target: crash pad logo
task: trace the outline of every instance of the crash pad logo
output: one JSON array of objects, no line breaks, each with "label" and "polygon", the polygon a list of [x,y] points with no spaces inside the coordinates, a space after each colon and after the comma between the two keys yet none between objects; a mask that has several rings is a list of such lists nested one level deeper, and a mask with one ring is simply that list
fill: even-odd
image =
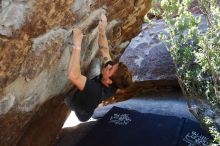
[{"label": "crash pad logo", "polygon": [[189,144],[188,146],[193,146],[197,145],[202,146],[207,146],[209,143],[209,138],[206,137],[194,131],[190,132],[192,133],[189,132],[187,133],[183,140]]},{"label": "crash pad logo", "polygon": [[109,123],[114,123],[116,125],[125,125],[129,124],[132,120],[129,116],[129,114],[118,114],[116,113],[110,117]]}]

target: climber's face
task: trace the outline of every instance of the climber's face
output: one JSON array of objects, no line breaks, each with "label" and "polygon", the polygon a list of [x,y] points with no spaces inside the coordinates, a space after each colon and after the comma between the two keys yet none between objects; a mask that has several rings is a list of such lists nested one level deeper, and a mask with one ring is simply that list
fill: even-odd
[{"label": "climber's face", "polygon": [[102,83],[107,87],[108,87],[112,84],[112,80],[109,78],[111,77],[115,74],[118,68],[118,64],[111,65],[109,64],[104,68],[102,70],[102,77],[103,75],[102,79]]}]

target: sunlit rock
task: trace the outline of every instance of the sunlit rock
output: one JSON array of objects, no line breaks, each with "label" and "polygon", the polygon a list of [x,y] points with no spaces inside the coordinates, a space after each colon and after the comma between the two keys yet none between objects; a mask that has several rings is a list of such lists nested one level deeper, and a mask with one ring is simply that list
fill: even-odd
[{"label": "sunlit rock", "polygon": [[45,146],[52,145],[69,112],[62,100],[66,94],[72,91],[72,86],[67,79],[67,68],[71,54],[72,42],[71,31],[74,26],[80,27],[83,31],[85,35],[83,42],[82,54],[82,71],[85,72],[91,61],[95,56],[98,50],[97,39],[97,26],[99,18],[102,13],[106,14],[109,22],[107,27],[109,42],[112,51],[123,43],[128,41],[139,32],[143,17],[151,6],[151,0],[128,1],[118,0],[106,0],[102,1],[88,0],[61,0],[57,1],[45,0],[1,0],[0,3],[0,94],[0,146],[24,146],[28,145]]}]

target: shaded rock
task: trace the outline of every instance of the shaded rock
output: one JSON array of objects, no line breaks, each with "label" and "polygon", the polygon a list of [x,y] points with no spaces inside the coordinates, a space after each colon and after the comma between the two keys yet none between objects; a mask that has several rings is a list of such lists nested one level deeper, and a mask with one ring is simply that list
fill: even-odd
[{"label": "shaded rock", "polygon": [[94,127],[97,122],[98,121],[94,121],[92,122],[88,122],[82,123],[74,127],[70,127],[62,129],[61,133],[60,133],[56,143],[55,146],[73,146],[77,145],[78,142],[84,137],[85,137],[88,132]]},{"label": "shaded rock", "polygon": [[[124,62],[129,68],[132,72],[134,81],[158,80],[176,80],[175,70],[176,70],[171,56],[169,51],[163,42],[159,39],[159,35],[162,33],[163,34],[167,34],[169,30],[168,29],[164,21],[165,20],[159,19],[161,20],[153,20],[153,22],[149,24],[146,23],[142,25],[142,30],[140,34],[134,38],[132,40],[122,55],[120,59],[120,61]],[[207,29],[207,21],[204,15],[195,15],[195,17],[201,16],[201,22],[199,25],[201,32],[205,32]]]},{"label": "shaded rock", "polygon": [[[163,90],[164,91],[172,92],[180,89],[180,87],[175,74],[175,66],[169,51],[165,45],[162,41],[160,41],[158,37],[160,33],[167,34],[169,30],[168,29],[163,19],[159,19],[161,20],[154,19],[152,23],[148,24],[142,24],[142,32],[137,36],[133,39],[119,60],[123,62],[128,65],[133,74],[133,80],[136,82],[128,88],[124,90],[119,91],[115,96],[104,101],[103,100],[103,105],[114,103],[120,101],[126,100],[135,96],[139,96],[143,94],[143,93],[156,92]],[[207,30],[207,22],[205,16],[201,14],[202,20],[199,26],[201,31],[204,32]],[[198,17],[199,15],[194,16]]]},{"label": "shaded rock", "polygon": [[154,93],[158,93],[162,92],[166,93],[170,93],[178,91],[180,91],[180,88],[177,80],[149,80],[147,81],[143,81],[135,82],[129,87],[123,90],[121,90],[117,91],[116,95],[103,101],[102,104],[102,105],[106,105],[122,101],[127,100],[134,97],[146,95]]},{"label": "shaded rock", "polygon": [[154,24],[143,24],[142,28],[142,32],[137,36],[133,38],[131,42],[121,57],[120,60],[121,61],[128,65],[130,70],[132,70],[134,82],[135,81],[156,80],[160,80],[164,79],[169,80],[174,80],[176,79],[175,72],[175,66],[169,52],[163,43],[159,40],[158,35],[162,32],[167,32],[166,27],[163,21],[161,20],[156,20],[158,21]]},{"label": "shaded rock", "polygon": [[26,145],[47,146],[51,145],[61,127],[69,112],[63,103],[63,99],[67,93],[72,92],[72,86],[67,79],[67,68],[71,53],[72,43],[71,30],[73,26],[79,26],[83,31],[85,35],[83,42],[81,63],[82,61],[82,71],[85,72],[98,50],[97,39],[97,23],[101,13],[106,13],[109,21],[107,28],[109,41],[112,51],[122,43],[128,41],[140,31],[142,18],[149,9],[151,5],[151,0],[129,1],[118,0],[114,1],[108,0],[102,1],[80,0],[73,1],[71,0],[62,1],[40,0],[14,0],[16,1],[1,0],[0,3],[0,94],[0,129],[5,129],[0,131],[0,146]]}]

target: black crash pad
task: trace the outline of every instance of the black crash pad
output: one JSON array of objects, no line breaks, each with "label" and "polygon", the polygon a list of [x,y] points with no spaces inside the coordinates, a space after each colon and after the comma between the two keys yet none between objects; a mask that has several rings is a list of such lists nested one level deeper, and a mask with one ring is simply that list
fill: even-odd
[{"label": "black crash pad", "polygon": [[207,146],[211,136],[202,129],[198,123],[188,119],[184,118],[180,118],[172,116],[165,116],[154,114],[148,114],[116,107],[113,107],[103,118],[99,120],[92,130],[79,142],[77,146],[189,146],[187,145],[196,146],[196,145],[203,146]]}]

